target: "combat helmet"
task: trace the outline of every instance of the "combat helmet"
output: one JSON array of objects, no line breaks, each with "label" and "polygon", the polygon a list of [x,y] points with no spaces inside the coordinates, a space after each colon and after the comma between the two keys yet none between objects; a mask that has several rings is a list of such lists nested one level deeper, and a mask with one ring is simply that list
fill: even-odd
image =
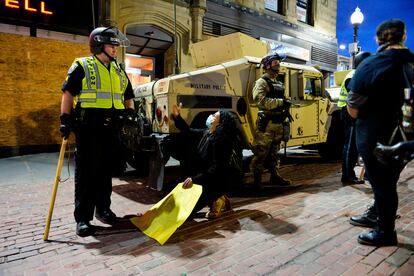
[{"label": "combat helmet", "polygon": [[262,58],[261,63],[262,64],[264,69],[269,69],[271,64],[273,60],[278,60],[279,62],[283,60],[284,58],[280,55],[277,53],[271,53],[273,54],[269,54]]}]

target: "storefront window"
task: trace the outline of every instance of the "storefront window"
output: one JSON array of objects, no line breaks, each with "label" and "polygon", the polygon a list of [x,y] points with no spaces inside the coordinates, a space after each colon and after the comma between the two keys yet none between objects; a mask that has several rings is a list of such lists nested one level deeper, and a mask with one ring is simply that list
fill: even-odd
[{"label": "storefront window", "polygon": [[125,57],[125,70],[130,80],[133,87],[135,87],[140,84],[151,82],[154,78],[154,59],[150,57],[146,57],[138,55],[126,54]]}]

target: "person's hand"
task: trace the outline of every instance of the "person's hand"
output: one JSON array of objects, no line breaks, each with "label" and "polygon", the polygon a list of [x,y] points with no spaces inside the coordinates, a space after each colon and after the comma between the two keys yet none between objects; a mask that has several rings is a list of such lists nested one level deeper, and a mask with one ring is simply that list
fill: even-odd
[{"label": "person's hand", "polygon": [[283,108],[285,109],[289,109],[291,107],[292,103],[288,100],[284,99],[283,102]]},{"label": "person's hand", "polygon": [[136,111],[132,108],[126,108],[124,111],[124,119],[126,119],[126,121],[131,121],[131,122],[136,120],[137,116]]},{"label": "person's hand", "polygon": [[71,115],[66,113],[62,113],[60,116],[60,127],[59,129],[61,133],[61,135],[64,139],[68,139],[69,136],[73,126],[73,120]]},{"label": "person's hand", "polygon": [[173,105],[172,110],[172,116],[175,118],[179,116],[180,115],[181,107],[182,109],[182,104],[181,102],[178,106],[175,104]]},{"label": "person's hand", "polygon": [[192,180],[193,179],[189,177],[186,179],[185,180],[183,184],[183,188],[188,189],[186,188],[191,188],[193,184]]},{"label": "person's hand", "polygon": [[133,119],[136,115],[136,113],[134,109],[132,108],[126,108],[124,112],[125,112],[125,115],[127,118],[130,117]]}]

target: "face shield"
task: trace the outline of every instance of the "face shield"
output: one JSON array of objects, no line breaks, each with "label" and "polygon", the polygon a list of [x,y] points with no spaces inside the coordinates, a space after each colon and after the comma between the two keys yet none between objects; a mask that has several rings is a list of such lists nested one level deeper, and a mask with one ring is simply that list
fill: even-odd
[{"label": "face shield", "polygon": [[128,39],[118,28],[114,27],[107,27],[98,34],[94,36],[95,43],[96,42],[102,44],[107,44],[114,45],[122,47],[128,47],[130,46],[130,42]]}]

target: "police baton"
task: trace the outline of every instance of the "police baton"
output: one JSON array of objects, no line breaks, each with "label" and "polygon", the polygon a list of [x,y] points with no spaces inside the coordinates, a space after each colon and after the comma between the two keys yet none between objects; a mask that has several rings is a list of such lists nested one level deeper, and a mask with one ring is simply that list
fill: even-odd
[{"label": "police baton", "polygon": [[61,172],[67,143],[67,139],[63,138],[60,150],[59,157],[57,165],[55,177],[55,181],[53,186],[51,199],[50,202],[48,216],[46,222],[43,238],[44,241],[48,240],[49,231],[50,229],[50,225],[54,207],[54,205],[56,197],[58,185],[60,181]]}]

